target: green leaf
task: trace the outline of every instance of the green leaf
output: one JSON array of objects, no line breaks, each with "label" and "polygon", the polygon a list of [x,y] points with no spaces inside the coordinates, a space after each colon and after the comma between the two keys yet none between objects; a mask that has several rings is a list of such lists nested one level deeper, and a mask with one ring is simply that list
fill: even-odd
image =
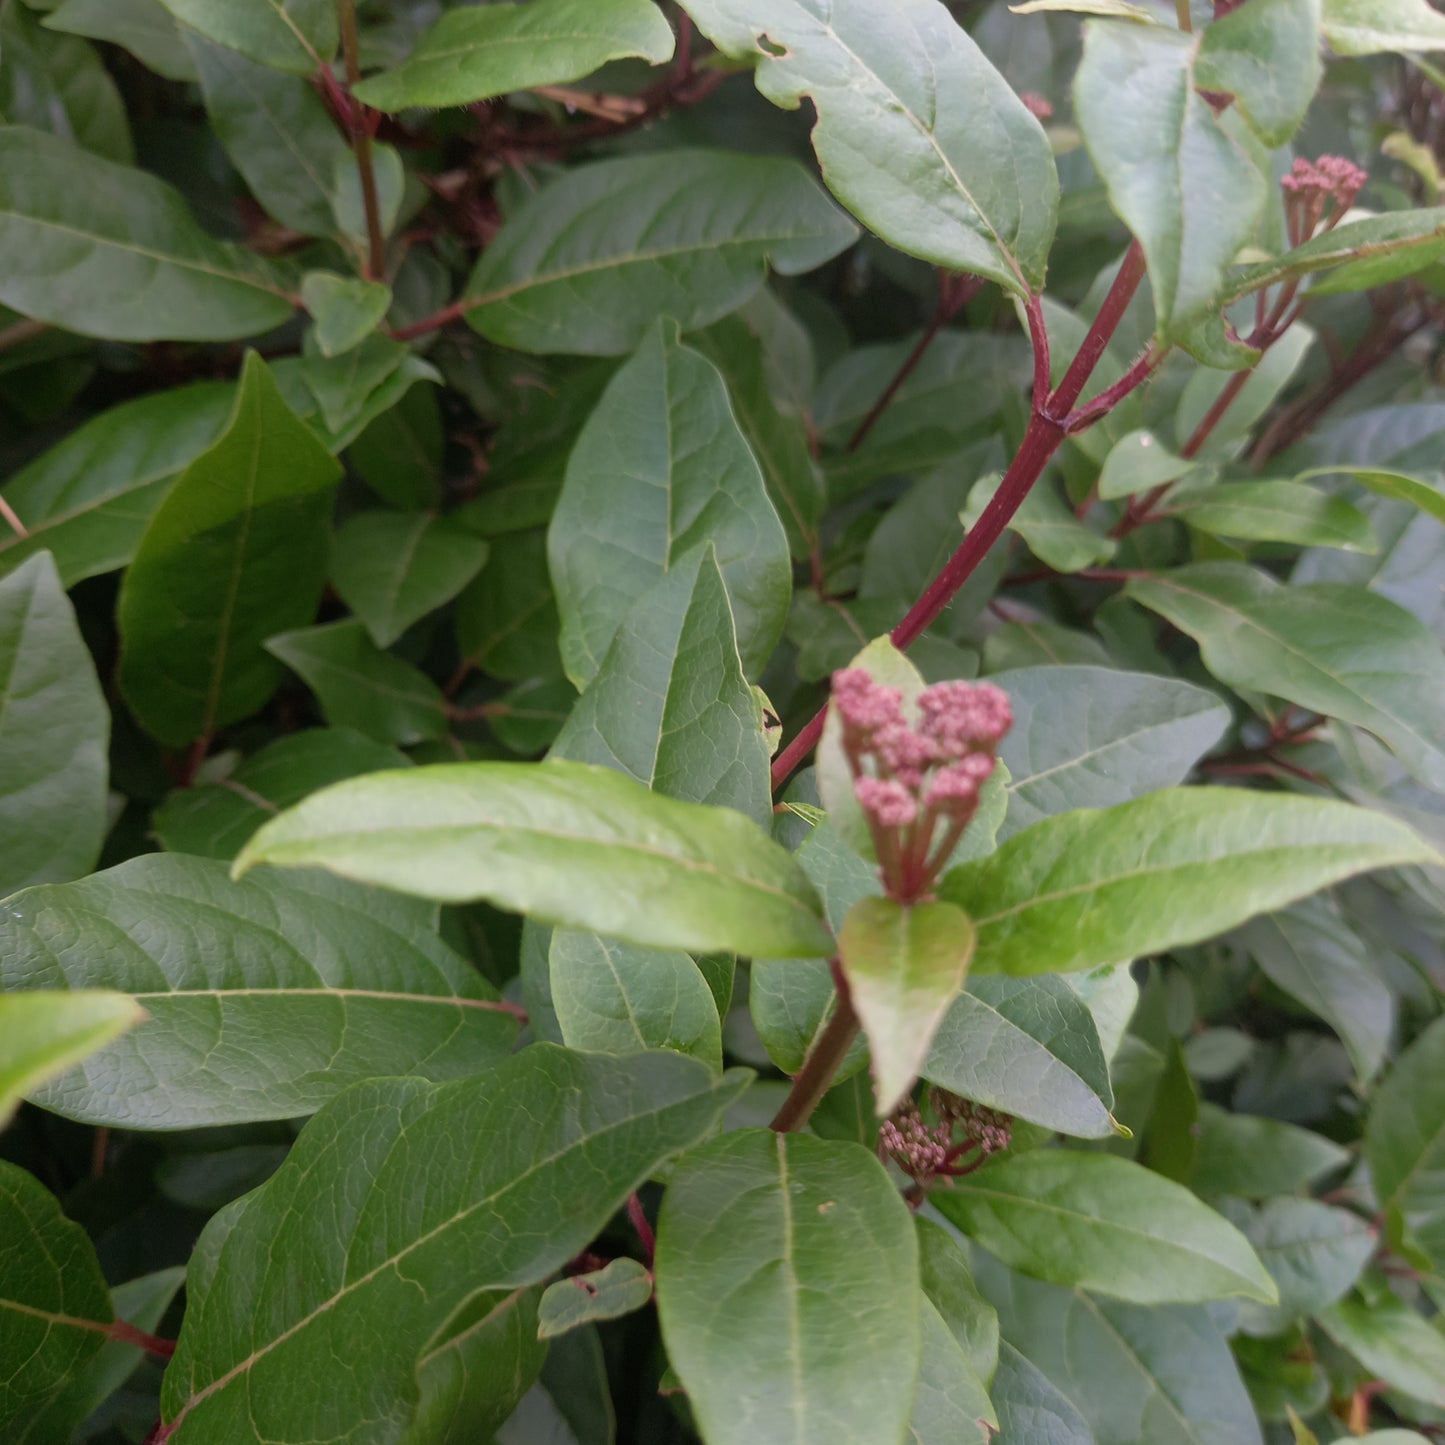
[{"label": "green leaf", "polygon": [[[211,128],[257,201],[280,225],[305,235],[329,235],[338,228],[331,201],[334,174],[340,164],[354,164],[350,146],[328,114],[317,90],[300,75],[288,75],[248,59],[236,51],[191,33],[186,39],[198,75]],[[302,292],[308,310],[315,312],[315,304]]]},{"label": "green leaf", "polygon": [[1196,639],[1209,672],[1229,686],[1277,697],[1369,730],[1388,745],[1412,773],[1433,788],[1445,787],[1445,744],[1440,741],[1437,711],[1429,699],[1445,695],[1445,659],[1437,642],[1415,618],[1394,603],[1362,588],[1326,583],[1282,587],[1264,572],[1231,564],[1196,564],[1129,583],[1128,594]]},{"label": "green leaf", "polygon": [[724,579],[711,542],[696,546],[637,599],[614,636],[598,672],[572,710],[553,747],[551,756],[612,767],[670,798],[734,808],[766,827],[773,817],[768,754],[757,698],[743,676]]},{"label": "green leaf", "polygon": [[329,358],[343,353],[360,344],[382,321],[391,305],[392,291],[385,283],[345,277],[327,271],[310,271],[302,279],[302,301],[313,318],[316,343],[323,356]]},{"label": "green leaf", "polygon": [[0,572],[9,571],[41,549],[50,549],[64,586],[129,564],[149,520],[181,471],[219,437],[235,407],[235,387],[229,384],[201,383],[144,397],[99,413],[17,472],[5,484],[2,495],[30,533],[24,538],[7,527],[0,530]]},{"label": "green leaf", "polygon": [[129,165],[134,159],[126,111],[120,93],[95,50],[86,41],[41,26],[27,6],[15,4],[0,10],[0,119],[6,125],[26,125],[49,131],[111,161]]},{"label": "green leaf", "polygon": [[865,0],[687,0],[686,8],[703,32],[727,55],[757,60],[757,88],[773,103],[792,110],[808,97],[817,114],[812,140],[827,185],[872,230],[898,249],[950,269],[983,275],[1022,297],[1041,291],[1057,216],[1059,178],[1042,127],[975,43],[938,0],[899,0],[884,9]]},{"label": "green leaf", "polygon": [[1149,430],[1135,430],[1122,437],[1113,445],[1104,461],[1097,483],[1097,494],[1102,499],[1110,500],[1143,492],[1180,479],[1196,468],[1199,463],[1175,455]]},{"label": "green leaf", "polygon": [[[18,1444],[30,1440],[34,1417],[50,1409],[102,1347],[112,1318],[110,1296],[92,1246],[83,1229],[63,1216],[57,1199],[33,1177],[9,1162],[0,1161],[0,1359],[5,1361],[5,1377],[0,1382],[0,1429]],[[84,1418],[83,1400],[68,1420],[49,1419],[58,1439],[68,1439]]]},{"label": "green leaf", "polygon": [[1330,1139],[1282,1121],[1229,1112],[1209,1103],[1200,1104],[1197,1143],[1189,1185],[1207,1198],[1227,1195],[1254,1198],[1293,1193],[1350,1163],[1350,1153]]},{"label": "green leaf", "polygon": [[[1078,517],[1055,488],[1046,482],[1033,488],[1008,525],[1021,537],[1034,555],[1047,566],[1065,574],[1110,560],[1117,548],[1116,540],[1095,531]],[[980,480],[971,490],[961,518],[965,528],[971,529],[996,493],[1002,479],[1000,473]]]},{"label": "green leaf", "polygon": [[266,825],[243,850],[235,865],[238,875],[259,863],[325,867],[340,874],[452,903],[480,899],[560,925],[589,929],[650,947],[782,956],[826,956],[834,950],[812,887],[792,858],[741,814],[665,799],[608,769],[558,761],[539,765],[496,763],[440,765],[355,779],[326,789]]},{"label": "green leaf", "polygon": [[1374,553],[1379,546],[1367,517],[1349,502],[1297,481],[1278,481],[1232,482],[1188,491],[1169,501],[1163,511],[1206,533],[1239,540],[1277,542],[1302,546],[1332,546],[1348,551]]},{"label": "green leaf", "polygon": [[438,481],[444,445],[441,420],[435,392],[431,387],[420,387],[409,389],[395,405],[376,416],[351,444],[347,457],[349,464],[379,497],[401,510],[424,510],[435,506],[440,499]]},{"label": "green leaf", "polygon": [[967,1358],[936,1307],[924,1294],[919,1299],[921,1318],[921,1353],[920,1372],[908,1427],[909,1445],[962,1445],[966,1442],[989,1445],[997,1420],[984,1383],[971,1368]]},{"label": "green leaf", "polygon": [[836,1445],[871,1445],[902,1439],[920,1363],[917,1242],[910,1213],[876,1158],[857,1144],[747,1128],[724,1135],[683,1157],[670,1180],[659,1218],[655,1267],[659,1315],[667,1351],[708,1445],[753,1445],[760,1440],[792,1445],[824,1439]]},{"label": "green leaf", "polygon": [[1374,1185],[1383,1210],[1402,1231],[1407,1242],[1422,1251],[1439,1266],[1445,1262],[1445,1020],[1436,1020],[1398,1059],[1373,1099],[1366,1129],[1366,1152]]},{"label": "green leaf", "polygon": [[956,1094],[1046,1128],[1079,1137],[1102,1138],[1114,1132],[1110,1111],[1114,1101],[1107,1062],[1091,1013],[1063,980],[1046,976],[1034,980],[993,976],[971,979],[969,991],[956,998],[936,1033],[921,1071],[926,1079]]},{"label": "green leaf", "polygon": [[1243,1236],[1222,1217],[1199,1202],[1188,1190],[1132,1162],[1109,1154],[1043,1149],[1000,1158],[933,1195],[933,1202],[951,1220],[1011,1268],[1055,1284],[1075,1286],[1141,1304],[1193,1303],[1239,1295],[1271,1304],[1277,1300],[1276,1287]]},{"label": "green leaf", "polygon": [[84,335],[126,341],[178,340],[226,341],[267,331],[289,320],[293,307],[276,270],[236,245],[214,241],[199,228],[177,192],[152,176],[84,152],[57,137],[21,125],[0,128],[0,302],[29,317]]},{"label": "green leaf", "polygon": [[732,415],[723,378],[707,360],[679,342],[676,325],[664,321],[647,336],[633,357],[618,371],[577,440],[548,534],[548,553],[562,621],[561,648],[568,675],[580,688],[592,679],[631,604],[695,545],[711,542],[728,592],[744,673],[756,677],[781,635],[792,587],[787,541],[756,463]]},{"label": "green leaf", "polygon": [[1445,19],[1424,0],[1324,0],[1324,34],[1338,55],[1364,55],[1388,51],[1402,53],[1445,51]]},{"label": "green leaf", "polygon": [[214,41],[237,51],[264,66],[305,76],[332,59],[338,43],[337,9],[332,0],[160,0],[178,21]]},{"label": "green leaf", "polygon": [[1347,475],[1364,488],[1386,498],[1406,502],[1445,524],[1445,489],[1438,482],[1427,477],[1397,471],[1358,467],[1315,468],[1301,474],[1299,480],[1318,475]]},{"label": "green leaf", "polygon": [[1229,711],[1214,693],[1173,679],[1098,667],[1050,665],[1001,673],[990,679],[1009,694],[1015,722],[1000,746],[1000,756],[1009,769],[1008,810],[998,835],[1005,840],[1042,818],[1075,808],[1109,806],[1184,781],[1195,762],[1218,742],[1229,723]]},{"label": "green leaf", "polygon": [[991,1383],[989,1393],[997,1412],[999,1427],[997,1445],[1026,1445],[1035,1441],[1048,1445],[1096,1445],[1095,1437],[1086,1420],[1065,1394],[1052,1384],[1041,1370],[1011,1345],[1005,1343],[1000,1350],[998,1370]]},{"label": "green leaf", "polygon": [[330,577],[340,596],[359,618],[378,647],[385,648],[398,639],[407,628],[457,595],[486,564],[489,544],[451,518],[428,513],[403,514],[378,509],[354,514],[338,530],[334,542]]},{"label": "green leaf", "polygon": [[568,170],[566,176],[528,197],[509,218],[478,263],[461,302],[470,324],[495,343],[528,351],[620,356],[636,348],[659,317],[671,316],[686,330],[708,325],[746,302],[762,285],[768,263],[787,276],[815,269],[851,244],[858,233],[795,160],[704,151],[676,151],[606,160]]},{"label": "green leaf", "polygon": [[229,860],[266,820],[322,787],[363,773],[407,766],[406,756],[357,732],[341,729],[309,729],[277,738],[223,777],[208,776],[208,780],[171,793],[152,815],[152,830],[167,851]]},{"label": "green leaf", "polygon": [[46,28],[114,43],[127,49],[149,69],[171,80],[196,81],[197,75],[178,24],[158,0],[64,0],[42,20]]},{"label": "green leaf", "polygon": [[1200,941],[1362,871],[1414,861],[1431,862],[1435,856],[1409,830],[1378,813],[1328,800],[1211,787],[1163,790],[1105,810],[1081,809],[1036,823],[985,857],[963,864],[944,876],[939,895],[969,912],[978,930],[973,972],[1029,974],[1089,968]]},{"label": "green leaf", "polygon": [[545,533],[536,531],[511,535],[493,550],[483,571],[461,594],[456,605],[457,640],[463,658],[482,671],[503,681],[520,682],[536,677],[561,677],[562,667],[558,652],[558,617],[552,584],[548,574]]},{"label": "green leaf", "polygon": [[0,804],[0,896],[35,883],[69,880],[87,872],[97,860],[108,824],[106,800],[110,719],[95,667],[50,554],[40,552],[0,581]]},{"label": "green leaf", "polygon": [[[629,1193],[670,1155],[704,1137],[740,1090],[739,1078],[716,1081],[699,1064],[665,1053],[614,1061],[537,1044],[491,1070],[443,1086],[412,1079],[383,1079],[356,1085],[320,1112],[304,1130],[283,1167],[234,1214],[213,1223],[198,1252],[215,1258],[211,1288],[192,1265],[191,1296],[204,1302],[188,1311],[162,1393],[162,1411],[176,1445],[261,1434],[269,1438],[318,1439],[361,1419],[395,1437],[408,1422],[418,1400],[417,1361],[435,1334],[484,1282],[495,1290],[537,1284],[587,1245]],[[266,1383],[287,1378],[322,1379],[325,1390],[276,1390]],[[364,1320],[385,1320],[384,1330],[357,1329]]]},{"label": "green leaf", "polygon": [[152,853],[74,884],[46,886],[14,895],[0,910],[0,976],[7,989],[108,988],[128,995],[149,1014],[149,1019],[32,1095],[42,1107],[85,1122],[129,1128],[179,1128],[306,1115],[357,1079],[408,1072],[440,1080],[473,1072],[505,1054],[515,1038],[515,1022],[497,1006],[495,990],[436,937],[429,908],[326,878],[264,874],[235,885],[222,862]]},{"label": "green leaf", "polygon": [[1013,1275],[975,1253],[975,1272],[982,1289],[997,1307],[1005,1339],[1034,1363],[1086,1418],[1099,1445],[1262,1445],[1260,1426],[1225,1339],[1206,1308],[1199,1306],[1142,1307],[1098,1299]]},{"label": "green leaf", "polygon": [[717,1004],[697,965],[686,953],[643,949],[589,932],[559,928],[552,933],[549,962],[552,997],[563,1041],[567,1046],[592,1052],[622,1055],[666,1048],[696,1058],[720,1073],[722,1065],[721,1032]]},{"label": "green leaf", "polygon": [[540,1339],[551,1339],[584,1325],[618,1318],[644,1307],[652,1297],[652,1276],[643,1265],[629,1258],[618,1258],[599,1270],[567,1277],[549,1286],[542,1296],[538,1313],[538,1335]]},{"label": "green leaf", "polygon": [[[1074,87],[1077,119],[1092,158],[1107,187],[1110,204],[1142,244],[1147,259],[1160,343],[1180,345],[1205,364],[1233,369],[1250,363],[1255,354],[1227,335],[1220,316],[1227,272],[1239,250],[1250,240],[1265,197],[1264,182],[1248,153],[1230,136],[1194,85],[1199,39],[1173,30],[1094,20],[1085,24],[1085,50]],[[1118,104],[1124,93],[1132,98],[1129,107]]]},{"label": "green leaf", "polygon": [[976,1287],[964,1248],[947,1228],[916,1215],[915,1224],[918,1238],[920,1279],[923,1292],[936,1307],[948,1328],[962,1348],[968,1368],[984,1382],[992,1378],[999,1362],[1000,1343],[997,1314]]},{"label": "green leaf", "polygon": [[0,1129],[5,1125],[23,1097],[145,1018],[145,1012],[137,1002],[120,994],[99,990],[0,994]]},{"label": "green leaf", "polygon": [[380,743],[407,745],[448,736],[446,701],[440,689],[422,671],[373,645],[361,620],[348,619],[335,623],[278,633],[266,639],[265,649],[299,675],[316,694],[329,726],[352,729]]},{"label": "green leaf", "polygon": [[1315,283],[1315,291],[1366,289],[1420,270],[1445,254],[1445,207],[1394,212],[1345,223],[1272,260],[1257,263],[1232,276],[1225,292],[1225,301],[1233,301],[1263,287],[1318,272],[1341,268],[1342,274],[1332,284]]},{"label": "green leaf", "polygon": [[973,945],[973,928],[966,914],[949,904],[924,902],[906,905],[884,898],[864,898],[850,910],[838,936],[839,954],[853,1003],[869,1042],[876,1093],[876,1113],[889,1116],[918,1077],[935,1033],[964,982]]},{"label": "green leaf", "polygon": [[1232,96],[1239,114],[1266,145],[1273,148],[1287,143],[1302,123],[1320,82],[1321,0],[1253,0],[1247,11],[1243,7],[1219,17],[1205,29],[1194,74],[1202,88]]},{"label": "green leaf", "polygon": [[371,334],[345,355],[329,358],[321,356],[313,336],[307,336],[302,357],[281,359],[272,372],[289,406],[311,426],[329,450],[337,452],[350,445],[374,419],[396,405],[416,381],[441,381],[440,373],[407,346],[379,334]]},{"label": "green leaf", "polygon": [[[1208,433],[1198,450],[1202,458],[1228,458],[1240,451],[1244,441],[1300,370],[1314,343],[1316,333],[1304,322],[1296,322],[1265,354],[1246,375],[1242,386]],[[1189,444],[1206,417],[1219,402],[1226,388],[1235,383],[1233,376],[1218,370],[1195,368],[1181,392],[1174,423],[1176,437],[1181,447]]]},{"label": "green leaf", "polygon": [[269,636],[312,617],[324,583],[326,531],[338,465],[285,404],[260,357],[249,352],[230,424],[214,445],[189,465],[152,516],[125,577],[117,608],[122,644],[120,683],[127,702],[144,727],[162,741],[178,747],[248,715],[267,700],[282,672],[261,646]]},{"label": "green leaf", "polygon": [[371,78],[355,88],[358,100],[387,112],[417,106],[435,107],[464,105],[535,87],[558,85],[584,77],[611,61],[636,56],[655,65],[669,60],[675,47],[671,30],[652,0],[535,0],[530,4],[503,4],[449,12],[423,34],[402,66]]},{"label": "green leaf", "polygon": [[1309,899],[1288,909],[1248,923],[1238,936],[1239,944],[1249,952],[1268,979],[1328,1023],[1343,1041],[1362,1083],[1368,1084],[1379,1070],[1395,1028],[1395,1004],[1391,988],[1372,967],[1366,943],[1324,899]]},{"label": "green leaf", "polygon": [[1436,1408],[1445,1408],[1445,1336],[1405,1303],[1387,1295],[1368,1304],[1357,1297],[1342,1300],[1316,1315],[1319,1326],[1331,1339],[1361,1362],[1370,1375]]}]

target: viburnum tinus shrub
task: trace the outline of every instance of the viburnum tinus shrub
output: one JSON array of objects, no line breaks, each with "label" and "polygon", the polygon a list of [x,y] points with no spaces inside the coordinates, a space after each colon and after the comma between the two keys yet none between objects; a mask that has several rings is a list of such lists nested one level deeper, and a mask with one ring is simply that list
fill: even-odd
[{"label": "viburnum tinus shrub", "polygon": [[1422,0],[1033,0],[525,0],[2,0],[0,62],[0,1124],[0,1440],[20,1443],[658,1445],[1286,1445],[1445,1436],[1445,366],[1445,17]]}]

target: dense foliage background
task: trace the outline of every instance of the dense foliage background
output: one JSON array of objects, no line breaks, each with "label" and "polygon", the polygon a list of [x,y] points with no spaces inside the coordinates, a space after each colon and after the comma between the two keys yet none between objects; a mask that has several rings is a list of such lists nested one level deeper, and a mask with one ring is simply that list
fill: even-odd
[{"label": "dense foliage background", "polygon": [[[0,5],[0,782],[0,1312],[0,1434],[9,1442],[783,1442],[1221,1445],[1445,1436],[1445,486],[1445,19],[1422,0],[1031,0],[529,0],[4,0]],[[986,677],[1008,694],[1012,729],[969,738],[977,778],[931,871],[856,781],[888,748],[818,717],[832,673],[854,665],[916,706],[923,686]],[[994,693],[926,693],[957,720]]]}]

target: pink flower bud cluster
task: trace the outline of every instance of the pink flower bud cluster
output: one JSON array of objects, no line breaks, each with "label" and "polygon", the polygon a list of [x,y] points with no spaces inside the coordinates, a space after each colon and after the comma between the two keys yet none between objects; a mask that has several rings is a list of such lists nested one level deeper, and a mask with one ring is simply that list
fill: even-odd
[{"label": "pink flower bud cluster", "polygon": [[[843,748],[853,776],[855,795],[868,821],[889,895],[903,902],[922,898],[975,812],[982,788],[994,770],[996,748],[1013,721],[1008,696],[992,684],[951,681],[928,686],[917,698],[917,726],[905,719],[901,691],[876,683],[865,670],[854,668],[835,673],[832,682],[833,704],[841,721]],[[934,846],[941,825],[942,839]]]},{"label": "pink flower bud cluster", "polygon": [[930,1104],[937,1121],[929,1124],[912,1098],[906,1100],[880,1128],[878,1146],[880,1156],[892,1161],[921,1188],[973,1172],[994,1154],[1008,1147],[1011,1140],[1011,1117],[936,1088],[930,1092]]},{"label": "pink flower bud cluster", "polygon": [[1320,229],[1329,230],[1343,217],[1353,204],[1368,178],[1366,173],[1347,159],[1337,156],[1325,155],[1313,162],[1298,157],[1294,162],[1291,172],[1282,178],[1281,185],[1286,197],[1287,220],[1292,244],[1301,245]]}]

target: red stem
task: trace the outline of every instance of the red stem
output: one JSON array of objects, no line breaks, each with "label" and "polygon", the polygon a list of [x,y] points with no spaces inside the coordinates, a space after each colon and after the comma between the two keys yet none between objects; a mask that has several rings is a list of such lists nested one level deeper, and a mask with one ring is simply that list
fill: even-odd
[{"label": "red stem", "polygon": [[1141,245],[1134,240],[1127,251],[1109,291],[1078,352],[1057,389],[1049,400],[1050,414],[1057,417],[1072,410],[1119,325],[1145,273],[1146,264]]},{"label": "red stem", "polygon": [[627,1210],[629,1218],[640,1241],[648,1267],[652,1268],[655,1251],[655,1235],[645,1213],[638,1194],[634,1191],[627,1199]]},{"label": "red stem", "polygon": [[784,1133],[798,1130],[805,1124],[826,1092],[860,1029],[860,1023],[852,1007],[847,982],[837,958],[830,961],[836,993],[835,1012],[807,1056],[801,1069],[794,1079],[789,1095],[769,1126],[775,1132]]},{"label": "red stem", "polygon": [[176,1348],[176,1341],[163,1338],[145,1332],[133,1325],[126,1322],[117,1320],[106,1328],[105,1332],[109,1338],[120,1343],[135,1346],[158,1358],[168,1360],[173,1356]]}]

